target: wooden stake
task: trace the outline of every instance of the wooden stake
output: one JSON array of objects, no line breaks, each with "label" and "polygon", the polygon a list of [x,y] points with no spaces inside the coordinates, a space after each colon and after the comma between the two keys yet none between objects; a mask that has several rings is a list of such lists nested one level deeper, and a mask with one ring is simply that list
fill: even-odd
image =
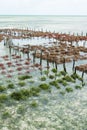
[{"label": "wooden stake", "polygon": [[66,71],[65,60],[65,58],[62,60],[64,60],[63,62],[63,66],[65,73]]},{"label": "wooden stake", "polygon": [[9,52],[11,56],[11,46],[9,46]]},{"label": "wooden stake", "polygon": [[75,75],[76,73],[76,67],[75,69]]},{"label": "wooden stake", "polygon": [[72,69],[74,72],[75,68],[75,59],[73,59],[73,67]]},{"label": "wooden stake", "polygon": [[36,53],[36,48],[35,51],[33,54],[33,63],[35,63]]},{"label": "wooden stake", "polygon": [[49,54],[47,54],[47,68],[49,68],[49,58],[48,60]]},{"label": "wooden stake", "polygon": [[40,65],[42,65],[42,51],[41,49],[40,58]]},{"label": "wooden stake", "polygon": [[84,69],[82,73],[82,79],[84,76]]}]

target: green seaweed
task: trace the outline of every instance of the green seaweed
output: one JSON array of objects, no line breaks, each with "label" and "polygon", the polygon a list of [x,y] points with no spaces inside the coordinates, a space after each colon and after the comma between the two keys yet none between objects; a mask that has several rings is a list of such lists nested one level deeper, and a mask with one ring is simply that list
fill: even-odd
[{"label": "green seaweed", "polygon": [[62,95],[65,95],[65,91],[60,91],[61,96]]},{"label": "green seaweed", "polygon": [[65,90],[69,93],[69,92],[73,92],[73,89],[71,87],[67,87]]},{"label": "green seaweed", "polygon": [[24,99],[24,97],[21,92],[20,90],[19,92],[15,92],[11,93],[11,98],[15,99],[16,100],[20,100]]},{"label": "green seaweed", "polygon": [[40,91],[40,88],[36,88],[32,87],[31,89],[22,89],[19,91],[18,91],[11,93],[10,97],[11,95],[11,99],[12,98],[16,100],[24,100],[28,98],[29,97],[34,96],[38,96]]},{"label": "green seaweed", "polygon": [[32,95],[31,90],[29,89],[21,89],[21,91],[20,91],[25,98],[27,97],[31,97]]},{"label": "green seaweed", "polygon": [[44,70],[43,72],[47,77],[49,73],[49,70]]},{"label": "green seaweed", "polygon": [[39,87],[40,88],[44,90],[48,90],[50,87],[48,84],[44,83],[42,84],[40,84]]},{"label": "green seaweed", "polygon": [[2,118],[5,119],[12,117],[11,116],[11,114],[7,111],[6,111],[2,114]]},{"label": "green seaweed", "polygon": [[29,94],[30,90],[28,93],[27,89],[25,92],[25,90],[21,90],[16,92],[11,93],[10,97],[11,95],[11,99],[12,98],[16,100],[24,100],[28,97],[30,93]]},{"label": "green seaweed", "polygon": [[57,82],[63,85],[63,86],[67,86],[68,84],[65,79],[57,79]]},{"label": "green seaweed", "polygon": [[19,76],[18,78],[19,80],[23,80],[32,78],[32,76],[28,75],[22,75],[24,76]]},{"label": "green seaweed", "polygon": [[57,80],[55,80],[48,83],[53,86],[54,86],[58,89],[60,89],[60,85],[59,87]]},{"label": "green seaweed", "polygon": [[85,86],[85,82],[82,82],[82,86]]},{"label": "green seaweed", "polygon": [[59,72],[60,75],[64,75],[64,77],[67,73],[68,72],[62,71]]},{"label": "green seaweed", "polygon": [[68,81],[66,82],[71,82],[75,83],[75,80],[70,76],[69,75],[65,75],[62,79]]},{"label": "green seaweed", "polygon": [[79,76],[78,79],[79,80],[83,82],[83,78]]},{"label": "green seaweed", "polygon": [[32,87],[30,90],[30,92],[32,95],[33,96],[39,96],[40,88],[38,87]]},{"label": "green seaweed", "polygon": [[40,92],[40,88],[38,87],[33,87],[29,90],[34,91],[39,93]]},{"label": "green seaweed", "polygon": [[22,87],[26,85],[26,83],[22,81],[17,84]]},{"label": "green seaweed", "polygon": [[73,73],[71,76],[72,78],[76,80],[77,79],[81,81],[83,81],[83,78],[78,75],[77,73]]},{"label": "green seaweed", "polygon": [[59,83],[55,80],[48,83],[53,86],[57,86],[58,84]]},{"label": "green seaweed", "polygon": [[81,89],[82,87],[83,86],[76,85],[75,88],[77,89]]},{"label": "green seaweed", "polygon": [[0,86],[0,92],[2,92],[6,90],[6,87],[4,86]]},{"label": "green seaweed", "polygon": [[40,78],[41,81],[45,81],[46,79],[46,77],[44,76]]},{"label": "green seaweed", "polygon": [[32,80],[27,81],[30,83],[34,83],[36,81]]},{"label": "green seaweed", "polygon": [[63,75],[59,72],[60,73],[56,73],[56,76],[59,77]]},{"label": "green seaweed", "polygon": [[24,115],[22,114],[26,111],[25,110],[24,106],[19,106],[17,110],[18,115],[19,114],[21,114]]},{"label": "green seaweed", "polygon": [[5,94],[0,94],[0,101],[1,103],[5,102],[8,98],[9,97]]},{"label": "green seaweed", "polygon": [[62,83],[63,86],[67,86],[68,84],[64,79]]},{"label": "green seaweed", "polygon": [[59,83],[63,83],[63,79],[57,79],[58,84]]},{"label": "green seaweed", "polygon": [[33,107],[37,107],[38,106],[38,102],[34,100],[29,104]]},{"label": "green seaweed", "polygon": [[12,83],[11,83],[7,85],[7,87],[13,89],[14,88],[14,84]]},{"label": "green seaweed", "polygon": [[11,80],[6,80],[6,82],[11,83]]},{"label": "green seaweed", "polygon": [[51,79],[54,79],[54,75],[49,75],[50,80]]},{"label": "green seaweed", "polygon": [[55,68],[53,68],[52,71],[53,73],[57,73],[57,69]]}]

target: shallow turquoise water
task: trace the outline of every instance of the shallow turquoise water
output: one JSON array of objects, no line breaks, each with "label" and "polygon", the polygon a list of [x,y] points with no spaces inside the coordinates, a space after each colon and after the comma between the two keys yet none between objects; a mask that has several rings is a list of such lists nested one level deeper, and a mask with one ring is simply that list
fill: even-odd
[{"label": "shallow turquoise water", "polygon": [[[65,89],[66,88],[61,85],[61,89],[56,89],[56,88],[52,86],[51,88],[51,92],[40,92],[39,96],[38,97],[34,97],[34,96],[28,98],[27,100],[23,101],[14,101],[13,99],[9,99],[9,101],[0,105],[0,130],[86,130],[87,128],[87,81],[87,76],[85,73],[84,78],[85,82],[85,86],[83,86],[81,90],[76,90],[73,83],[68,83],[68,86],[73,88],[73,92],[69,93],[66,92],[65,95],[60,94],[60,91]],[[15,67],[9,67],[8,68],[6,62],[8,61],[4,61],[2,57],[0,55],[0,61],[5,64],[6,69],[7,67],[7,73],[8,71],[8,70],[12,69],[14,70],[12,73],[12,78],[7,78],[7,76],[5,75],[0,75],[0,82],[1,86],[2,84],[6,85],[9,83],[9,79],[13,84],[14,82],[15,86],[13,89],[9,89],[2,93],[4,93],[9,94],[16,90],[18,90],[23,89],[18,86],[18,72],[16,71],[17,67],[18,66],[15,66],[16,62],[16,60],[9,59],[11,62],[12,60]],[[38,86],[41,82],[40,83],[39,79],[41,76],[40,71],[37,70],[37,68],[34,68],[32,72],[30,74],[34,76],[32,77],[34,78],[25,80],[26,84],[23,88],[29,88],[33,86],[34,87]],[[0,45],[0,51],[1,55],[4,55],[8,54],[9,56],[9,50],[3,46],[3,41]],[[66,64],[67,68],[68,73],[72,73],[72,63],[68,63]],[[77,65],[80,64],[86,63],[85,59],[84,61],[80,61],[76,62]],[[58,71],[63,70],[63,69],[62,65],[58,65]],[[36,103],[36,107],[31,106],[32,102],[34,102]],[[78,85],[80,84],[81,86],[81,81],[78,81],[77,79],[76,84]],[[26,70],[25,68],[24,70],[20,73],[25,74]],[[24,61],[21,61],[22,66],[24,66]],[[47,81],[43,81],[43,83],[48,82],[49,82],[48,79]],[[22,55],[23,60],[27,57],[25,56],[24,58]],[[18,64],[20,61],[21,60],[17,60]],[[43,62],[44,66],[46,65],[44,61]],[[34,83],[29,82],[32,80]],[[1,72],[3,70],[0,70],[0,74]],[[38,59],[35,61],[38,62]],[[80,74],[82,73],[77,72]],[[58,77],[56,78],[61,78],[59,77]],[[31,63],[32,65],[32,60]]]}]

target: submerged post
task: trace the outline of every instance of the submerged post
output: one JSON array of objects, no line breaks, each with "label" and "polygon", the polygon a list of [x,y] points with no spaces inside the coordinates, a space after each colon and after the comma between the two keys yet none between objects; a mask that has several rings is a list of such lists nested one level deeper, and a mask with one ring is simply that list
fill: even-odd
[{"label": "submerged post", "polygon": [[76,66],[75,68],[75,75],[76,73]]},{"label": "submerged post", "polygon": [[82,80],[84,76],[84,71],[83,69],[82,76]]},{"label": "submerged post", "polygon": [[40,65],[42,65],[42,51],[41,49],[40,58]]},{"label": "submerged post", "polygon": [[35,63],[36,53],[36,48],[33,54],[33,65]]},{"label": "submerged post", "polygon": [[11,46],[9,46],[9,52],[11,56]]},{"label": "submerged post", "polygon": [[63,66],[65,73],[66,71],[65,60],[65,58],[63,58]]},{"label": "submerged post", "polygon": [[55,67],[57,71],[57,66],[56,57],[55,59]]},{"label": "submerged post", "polygon": [[57,71],[57,64],[55,60],[55,67]]},{"label": "submerged post", "polygon": [[28,59],[29,61],[29,55],[30,49],[30,45],[28,45],[28,49],[27,53]]},{"label": "submerged post", "polygon": [[73,59],[73,65],[72,69],[74,72],[75,68],[75,59]]},{"label": "submerged post", "polygon": [[52,63],[54,68],[54,58],[52,58]]},{"label": "submerged post", "polygon": [[47,68],[49,68],[49,61],[48,56],[49,58],[49,53],[47,53]]},{"label": "submerged post", "polygon": [[28,61],[29,59],[29,51],[27,51]]},{"label": "submerged post", "polygon": [[4,47],[6,44],[6,38],[4,36]]}]

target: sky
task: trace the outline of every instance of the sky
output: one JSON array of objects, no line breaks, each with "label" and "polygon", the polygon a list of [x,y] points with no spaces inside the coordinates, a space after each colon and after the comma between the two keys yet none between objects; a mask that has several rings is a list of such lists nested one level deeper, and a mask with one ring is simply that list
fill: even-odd
[{"label": "sky", "polygon": [[87,0],[0,0],[0,15],[87,15]]}]

